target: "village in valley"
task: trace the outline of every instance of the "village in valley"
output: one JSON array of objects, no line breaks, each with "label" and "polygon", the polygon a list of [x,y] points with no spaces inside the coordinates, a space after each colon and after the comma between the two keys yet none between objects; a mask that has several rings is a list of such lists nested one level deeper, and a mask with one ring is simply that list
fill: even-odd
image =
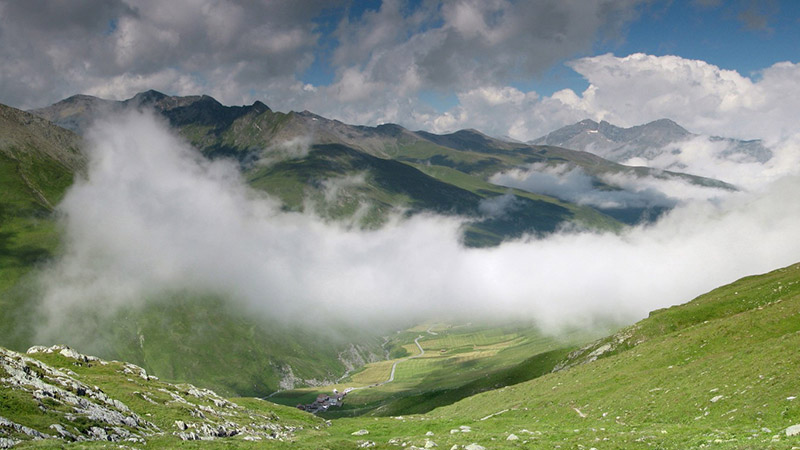
[{"label": "village in valley", "polygon": [[355,389],[353,388],[348,388],[339,393],[338,389],[333,389],[332,393],[333,395],[324,394],[324,393],[318,395],[316,399],[311,404],[297,404],[297,409],[315,414],[319,412],[327,411],[331,407],[341,407],[343,403],[343,400],[348,393]]}]

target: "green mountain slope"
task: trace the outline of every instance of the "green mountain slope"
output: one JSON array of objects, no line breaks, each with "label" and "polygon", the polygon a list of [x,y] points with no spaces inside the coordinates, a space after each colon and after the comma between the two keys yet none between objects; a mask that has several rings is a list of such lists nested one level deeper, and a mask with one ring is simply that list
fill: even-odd
[{"label": "green mountain slope", "polygon": [[[149,90],[123,102],[91,101],[85,96],[76,96],[34,112],[66,126],[88,123],[91,115],[99,111],[130,106],[146,106],[156,110],[190,142],[208,156],[233,158],[239,161],[245,174],[254,186],[279,196],[291,210],[305,207],[309,198],[317,211],[337,219],[368,209],[363,225],[379,223],[390,209],[396,208],[462,214],[475,221],[466,231],[465,242],[469,245],[494,245],[505,239],[519,237],[527,233],[543,235],[566,223],[597,229],[619,229],[620,222],[633,223],[660,215],[665,207],[595,208],[559,200],[550,196],[514,190],[487,182],[492,175],[536,163],[580,168],[600,190],[618,190],[622,188],[603,180],[614,174],[624,174],[630,177],[676,178],[693,184],[724,189],[734,188],[719,181],[683,174],[622,166],[588,153],[553,147],[511,143],[488,137],[474,130],[464,130],[446,135],[438,135],[422,131],[412,132],[392,123],[373,127],[348,125],[307,112],[276,113],[260,102],[247,106],[228,107],[207,96],[174,97]],[[481,203],[496,201],[498,196],[507,193],[513,198],[507,211],[489,215]],[[338,198],[331,199],[328,178],[333,182],[363,178],[367,186],[337,186]],[[433,183],[427,177],[386,161],[409,165],[442,183]],[[450,184],[467,191],[457,194]]]},{"label": "green mountain slope", "polygon": [[73,133],[58,127],[38,117],[0,104],[0,310],[4,311],[0,322],[0,334],[7,343],[26,331],[13,326],[18,318],[30,314],[32,305],[26,302],[25,292],[27,288],[26,277],[33,269],[55,255],[59,244],[59,236],[53,210],[73,181],[74,175],[84,169],[85,160],[79,151],[80,138]]},{"label": "green mountain slope", "polygon": [[[364,426],[377,443],[393,439],[421,446],[430,430],[439,448],[477,443],[488,448],[691,448],[792,448],[800,445],[800,433],[791,436],[800,421],[797,378],[800,356],[797,351],[800,340],[800,263],[764,275],[748,277],[705,294],[688,303],[652,313],[649,318],[574,353],[561,364],[562,370],[513,386],[479,394],[425,415],[374,423],[350,419],[338,421],[335,429],[343,433]],[[459,426],[469,427],[469,433],[461,433]]]},{"label": "green mountain slope", "polygon": [[[248,106],[227,107],[208,96],[171,97],[155,91],[147,91],[121,102],[110,102],[85,96],[76,96],[33,112],[65,126],[87,125],[94,114],[130,106],[144,106],[156,110],[191,143],[209,157],[223,157],[237,159],[251,185],[279,197],[289,209],[298,210],[312,205],[317,212],[338,219],[360,214],[362,225],[373,226],[385,220],[389,211],[397,209],[464,215],[474,222],[466,229],[465,242],[469,245],[495,245],[505,239],[552,232],[561,224],[571,222],[588,228],[619,229],[621,223],[596,209],[490,184],[485,179],[487,175],[523,162],[519,157],[503,161],[481,154],[438,145],[421,133],[415,133],[392,124],[375,127],[353,126],[306,112],[286,114],[272,111],[260,101]],[[505,214],[489,215],[482,211],[481,203],[507,193],[513,197],[513,207]],[[491,171],[477,172],[466,166],[451,167],[450,160],[479,160],[477,167],[491,160]],[[336,196],[331,196],[331,185],[335,185]]]}]

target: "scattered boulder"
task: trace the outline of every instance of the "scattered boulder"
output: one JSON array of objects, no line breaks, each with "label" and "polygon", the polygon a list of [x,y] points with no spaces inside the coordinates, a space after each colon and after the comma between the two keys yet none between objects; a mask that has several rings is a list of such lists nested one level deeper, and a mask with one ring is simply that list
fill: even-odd
[{"label": "scattered boulder", "polygon": [[350,434],[356,436],[360,436],[369,434],[369,431],[365,429],[360,429]]},{"label": "scattered boulder", "polygon": [[789,427],[785,429],[786,436],[791,436],[800,435],[800,424],[796,424]]},{"label": "scattered boulder", "polygon": [[514,441],[519,440],[519,437],[516,435],[512,433],[511,435],[510,433],[506,440],[509,441]]},{"label": "scattered boulder", "polygon": [[486,448],[476,443],[471,443],[465,447],[465,450],[486,450]]}]

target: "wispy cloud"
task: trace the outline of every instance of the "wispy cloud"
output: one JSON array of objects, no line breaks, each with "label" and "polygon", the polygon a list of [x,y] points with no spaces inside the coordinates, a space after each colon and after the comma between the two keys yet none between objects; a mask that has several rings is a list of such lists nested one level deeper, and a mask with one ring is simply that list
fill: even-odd
[{"label": "wispy cloud", "polygon": [[659,207],[672,208],[682,201],[693,200],[708,200],[729,194],[726,190],[699,186],[681,178],[665,176],[658,178],[651,176],[639,176],[622,173],[608,174],[595,178],[585,173],[581,168],[567,165],[558,165],[554,166],[541,163],[534,163],[525,168],[514,169],[493,175],[489,180],[496,184],[516,188],[530,192],[552,196],[575,203],[605,209],[644,208]]}]

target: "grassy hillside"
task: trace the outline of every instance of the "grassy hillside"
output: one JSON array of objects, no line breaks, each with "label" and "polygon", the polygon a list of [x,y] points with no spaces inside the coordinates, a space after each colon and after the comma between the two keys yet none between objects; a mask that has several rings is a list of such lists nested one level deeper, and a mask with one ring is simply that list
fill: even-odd
[{"label": "grassy hillside", "polygon": [[31,313],[31,305],[26,301],[28,288],[27,277],[30,272],[56,254],[59,244],[59,236],[54,214],[54,206],[60,201],[76,175],[84,169],[85,161],[79,150],[80,138],[73,133],[55,126],[40,118],[16,109],[0,105],[0,308],[3,312],[3,318],[0,322],[0,335],[6,345],[26,332],[13,326],[18,319]]},{"label": "grassy hillside", "polygon": [[[761,448],[790,449],[800,445],[800,433],[793,435],[792,426],[800,423],[797,376],[800,337],[800,263],[764,275],[748,277],[704,295],[684,305],[657,311],[641,322],[571,353],[556,372],[506,387],[481,393],[420,415],[334,419],[329,426],[309,415],[253,399],[231,399],[238,407],[211,393],[183,385],[170,385],[148,377],[135,367],[61,354],[59,350],[29,355],[63,372],[55,376],[48,368],[3,350],[0,415],[11,422],[53,435],[58,432],[49,426],[56,422],[74,436],[104,433],[143,439],[150,445],[178,447],[193,445],[180,440],[180,433],[240,429],[238,435],[205,443],[212,446],[245,447],[257,444],[243,439],[258,434],[265,443],[267,429],[285,441],[270,440],[270,445],[298,448],[356,449],[368,446],[379,449],[422,447],[455,448],[661,448],[679,449],[706,448],[738,449]],[[99,402],[137,420],[136,426],[109,427],[105,419],[92,419],[80,412],[59,414],[73,397],[67,394],[48,396],[9,387],[24,373],[19,363],[28,366],[27,376],[59,385],[76,396],[81,388],[88,401]],[[476,331],[452,332],[434,327],[408,330],[409,335],[427,334],[426,354],[437,349],[487,348],[519,338],[499,330],[488,334]],[[535,360],[504,372],[505,380],[527,377],[540,366]],[[0,424],[2,438],[28,439],[22,429]],[[102,401],[101,391],[122,404]],[[57,441],[38,441],[42,446],[60,446]],[[59,377],[70,382],[52,382]]]},{"label": "grassy hillside", "polygon": [[165,380],[177,382],[187,381],[210,388],[224,395],[264,397],[283,386],[330,383],[341,377],[348,369],[384,357],[377,333],[342,327],[330,327],[323,331],[306,329],[301,326],[287,325],[242,311],[235,311],[227,299],[176,293],[153,299],[142,307],[121,309],[113,316],[100,320],[85,310],[71,317],[70,329],[61,334],[61,342],[105,358],[121,359],[141,366]]},{"label": "grassy hillside", "polygon": [[[476,442],[488,448],[594,448],[792,448],[800,445],[800,436],[787,436],[785,429],[800,423],[797,376],[800,359],[797,350],[800,338],[800,265],[795,265],[763,275],[746,278],[703,295],[684,305],[654,312],[649,318],[572,354],[566,363],[576,365],[527,382],[474,396],[422,416],[413,416],[370,423],[362,419],[342,419],[334,429],[344,436],[348,430],[368,429],[370,438],[380,443],[393,439],[421,446],[428,430],[434,433],[433,441],[443,448]],[[469,433],[458,432],[460,426],[470,426]]]}]

